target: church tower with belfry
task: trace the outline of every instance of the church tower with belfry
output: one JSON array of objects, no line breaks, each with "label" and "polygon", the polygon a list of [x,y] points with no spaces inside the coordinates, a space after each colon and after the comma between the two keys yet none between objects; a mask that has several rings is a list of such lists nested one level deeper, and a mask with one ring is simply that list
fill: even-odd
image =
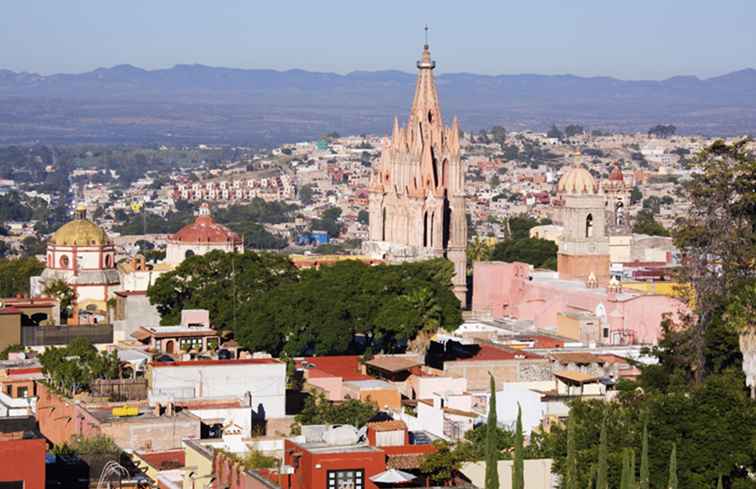
[{"label": "church tower with belfry", "polygon": [[464,307],[466,303],[466,261],[467,227],[465,210],[464,169],[460,156],[459,123],[455,116],[450,127],[444,125],[433,73],[436,63],[432,60],[427,40],[420,59],[417,63],[418,72],[414,99],[406,126],[402,128],[395,117],[391,137],[385,142],[381,157],[371,176],[369,187],[369,240],[363,244],[363,251],[370,256],[392,262],[419,260],[436,257],[447,257],[454,265],[453,291]]},{"label": "church tower with belfry", "polygon": [[607,232],[607,208],[605,196],[589,171],[583,167],[578,154],[573,165],[561,178],[558,184],[558,192],[563,203],[561,211],[563,227],[563,233],[557,256],[557,269],[560,279],[571,280],[579,280],[604,285],[609,282],[610,268],[609,239]]}]

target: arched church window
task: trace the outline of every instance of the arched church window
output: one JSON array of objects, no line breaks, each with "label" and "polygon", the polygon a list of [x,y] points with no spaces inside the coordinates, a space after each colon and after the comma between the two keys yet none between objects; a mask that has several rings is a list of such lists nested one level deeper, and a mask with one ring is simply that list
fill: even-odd
[{"label": "arched church window", "polygon": [[429,123],[432,123],[433,121],[432,111],[429,110],[427,115],[427,119]]},{"label": "arched church window", "polygon": [[60,267],[65,269],[69,268],[69,260],[68,256],[64,255],[60,257],[59,263]]},{"label": "arched church window", "polygon": [[105,264],[106,268],[112,268],[113,264],[113,259],[112,255],[108,254],[109,255],[105,255]]},{"label": "arched church window", "polygon": [[423,215],[423,247],[427,247],[428,245],[428,215],[427,210]]},{"label": "arched church window", "polygon": [[592,214],[588,214],[586,218],[586,225],[585,238],[589,238],[593,237],[593,218]]},{"label": "arched church window", "polygon": [[622,201],[618,201],[615,206],[615,225],[620,226],[624,225],[624,206]]},{"label": "arched church window", "polygon": [[381,239],[383,240],[387,240],[386,231],[387,224],[386,222],[387,220],[386,209],[385,206],[382,210],[382,235]]},{"label": "arched church window", "polygon": [[185,259],[187,259],[195,255],[196,254],[192,251],[194,250],[187,250],[185,253]]}]

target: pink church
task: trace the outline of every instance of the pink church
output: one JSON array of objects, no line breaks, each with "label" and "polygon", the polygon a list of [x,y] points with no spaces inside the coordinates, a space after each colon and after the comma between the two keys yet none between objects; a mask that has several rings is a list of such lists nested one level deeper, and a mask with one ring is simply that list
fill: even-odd
[{"label": "pink church", "polygon": [[494,319],[506,317],[523,320],[532,320],[537,328],[562,332],[561,324],[573,317],[590,316],[595,317],[597,335],[593,336],[596,342],[602,344],[657,344],[661,334],[661,322],[665,314],[686,314],[688,308],[679,300],[669,296],[621,290],[615,287],[591,287],[582,281],[560,279],[555,271],[530,271],[529,265],[523,263],[485,262],[476,262],[474,266],[473,311],[480,314],[491,315]]}]

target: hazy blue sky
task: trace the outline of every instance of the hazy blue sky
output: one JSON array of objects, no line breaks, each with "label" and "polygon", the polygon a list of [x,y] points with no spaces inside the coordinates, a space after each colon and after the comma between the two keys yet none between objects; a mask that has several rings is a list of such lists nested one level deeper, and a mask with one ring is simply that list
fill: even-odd
[{"label": "hazy blue sky", "polygon": [[166,67],[181,63],[197,63],[229,67],[285,69],[294,68],[345,73],[354,70],[400,69],[411,72],[423,41],[423,24],[429,23],[432,51],[442,72],[577,74],[582,75],[608,75],[629,79],[657,79],[679,74],[712,76],[747,67],[756,67],[756,0],[500,0],[496,1],[356,0],[277,0],[4,0],[0,12],[0,68],[43,73],[86,71],[97,67],[128,63],[147,68]]}]

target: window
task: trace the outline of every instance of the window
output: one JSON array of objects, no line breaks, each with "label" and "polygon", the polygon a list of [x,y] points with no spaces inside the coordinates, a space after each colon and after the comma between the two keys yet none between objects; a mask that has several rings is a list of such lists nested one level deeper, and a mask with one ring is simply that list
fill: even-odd
[{"label": "window", "polygon": [[586,218],[586,225],[585,238],[589,238],[593,237],[593,218],[592,214],[588,214]]},{"label": "window", "polygon": [[59,262],[61,268],[67,269],[69,266],[69,260],[68,256],[64,255],[60,257]]},{"label": "window", "polygon": [[28,387],[26,386],[22,386],[17,388],[16,393],[16,397],[19,398],[27,398],[28,396]]},{"label": "window", "polygon": [[337,471],[328,471],[327,489],[364,489],[364,470],[339,470]]},{"label": "window", "polygon": [[607,328],[603,328],[603,338],[608,338],[609,336],[609,329]]},{"label": "window", "polygon": [[185,338],[179,338],[179,346],[181,350],[187,352],[193,349],[200,351],[202,350],[202,337],[187,337]]}]

